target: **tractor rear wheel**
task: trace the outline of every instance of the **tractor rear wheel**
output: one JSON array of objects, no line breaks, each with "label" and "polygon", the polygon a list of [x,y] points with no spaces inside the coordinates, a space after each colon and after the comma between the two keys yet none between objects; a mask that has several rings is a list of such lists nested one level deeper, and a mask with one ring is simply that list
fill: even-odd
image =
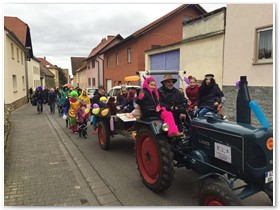
[{"label": "tractor rear wheel", "polygon": [[225,181],[220,178],[209,178],[202,187],[199,195],[198,202],[200,206],[242,206],[242,203],[238,196],[234,194],[234,193],[230,188]]},{"label": "tractor rear wheel", "polygon": [[167,140],[167,138],[162,135],[155,136],[148,128],[142,128],[137,134],[135,150],[136,152],[136,161],[142,180],[147,187],[153,191],[157,193],[162,192],[169,188],[171,184],[174,179],[174,171],[175,173],[174,167],[173,152],[171,151],[171,147]]},{"label": "tractor rear wheel", "polygon": [[103,121],[100,121],[98,124],[98,138],[100,146],[103,150],[107,150],[109,148],[110,144],[110,133],[109,128],[107,123]]}]

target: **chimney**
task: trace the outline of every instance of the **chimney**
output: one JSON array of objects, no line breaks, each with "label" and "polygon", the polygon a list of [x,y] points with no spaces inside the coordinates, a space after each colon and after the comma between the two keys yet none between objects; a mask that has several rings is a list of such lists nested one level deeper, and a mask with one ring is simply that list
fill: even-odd
[{"label": "chimney", "polygon": [[44,55],[44,60],[46,60],[46,57]]}]

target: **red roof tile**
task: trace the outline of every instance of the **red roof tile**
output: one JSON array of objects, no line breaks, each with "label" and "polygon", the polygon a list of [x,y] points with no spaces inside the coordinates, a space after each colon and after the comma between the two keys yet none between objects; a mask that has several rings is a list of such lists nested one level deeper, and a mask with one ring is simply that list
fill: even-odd
[{"label": "red roof tile", "polygon": [[[41,63],[42,66],[48,68],[56,68],[54,65],[49,62],[44,58],[37,58]],[[49,65],[48,67],[46,66]]]},{"label": "red roof tile", "polygon": [[16,17],[9,17],[5,16],[4,19],[4,25],[8,30],[13,32],[18,38],[25,47],[26,45],[26,39],[28,27],[28,25]]}]

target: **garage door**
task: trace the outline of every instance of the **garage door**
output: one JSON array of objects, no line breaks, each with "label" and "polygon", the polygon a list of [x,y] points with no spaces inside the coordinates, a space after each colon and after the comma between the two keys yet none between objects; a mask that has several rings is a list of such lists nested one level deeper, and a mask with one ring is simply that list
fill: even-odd
[{"label": "garage door", "polygon": [[[150,56],[151,67],[151,71],[164,70],[165,70],[168,72],[167,70],[175,70],[179,71],[180,63],[180,51],[178,50],[175,50],[166,52],[162,53],[156,54]],[[164,76],[165,75],[154,75],[155,78],[157,83],[158,89],[161,85],[160,80],[161,82]],[[174,85],[174,87],[178,88],[179,86],[179,79],[178,74],[176,75],[171,75],[174,76],[172,77],[177,79],[177,81]]]}]

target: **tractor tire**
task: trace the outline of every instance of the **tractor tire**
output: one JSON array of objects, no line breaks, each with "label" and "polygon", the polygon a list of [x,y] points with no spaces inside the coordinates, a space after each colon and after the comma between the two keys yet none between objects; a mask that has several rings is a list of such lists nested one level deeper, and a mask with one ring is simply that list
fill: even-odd
[{"label": "tractor tire", "polygon": [[198,204],[201,206],[242,206],[242,203],[238,196],[234,194],[234,193],[227,184],[227,183],[218,177],[219,178],[210,178],[205,182],[200,191],[199,197],[198,200]]},{"label": "tractor tire", "polygon": [[154,192],[159,193],[164,191],[170,187],[174,178],[174,174],[175,172],[174,167],[173,152],[171,151],[171,147],[168,142],[167,138],[162,135],[155,136],[150,130],[149,128],[142,128],[137,135],[135,148],[136,154],[136,162],[143,182],[148,188]]},{"label": "tractor tire", "polygon": [[107,150],[109,148],[110,144],[110,133],[108,125],[104,121],[100,121],[98,124],[98,138],[100,146],[103,150]]}]

